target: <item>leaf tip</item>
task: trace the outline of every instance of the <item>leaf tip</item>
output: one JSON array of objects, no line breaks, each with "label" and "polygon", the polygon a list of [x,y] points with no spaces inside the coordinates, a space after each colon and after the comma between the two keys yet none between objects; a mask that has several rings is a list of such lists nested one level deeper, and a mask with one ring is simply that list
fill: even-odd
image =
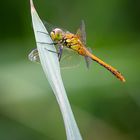
[{"label": "leaf tip", "polygon": [[32,0],[30,0],[31,11],[34,12],[35,10],[34,5]]}]

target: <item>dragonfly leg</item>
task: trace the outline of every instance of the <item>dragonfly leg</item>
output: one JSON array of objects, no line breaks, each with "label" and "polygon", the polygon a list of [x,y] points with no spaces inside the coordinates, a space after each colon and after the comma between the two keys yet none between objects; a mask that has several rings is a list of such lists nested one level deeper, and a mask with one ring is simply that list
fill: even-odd
[{"label": "dragonfly leg", "polygon": [[[58,52],[57,52],[50,50],[49,50],[45,48],[46,50],[54,53],[58,54],[58,58],[60,62],[63,50],[63,46],[62,45],[58,47]],[[42,44],[55,45],[59,44],[57,43],[50,43],[42,42],[38,42],[36,43]]]},{"label": "dragonfly leg", "polygon": [[56,45],[58,44],[53,42],[53,43],[41,42],[37,42],[35,43],[44,44],[52,45]]},{"label": "dragonfly leg", "polygon": [[63,50],[63,46],[59,46],[58,51],[59,52],[57,52],[50,50],[49,50],[45,48],[46,50],[54,53],[58,54],[58,58],[60,62]]},{"label": "dragonfly leg", "polygon": [[58,51],[58,58],[60,62],[61,58],[63,50],[63,46],[61,46],[63,45],[59,46]]},{"label": "dragonfly leg", "polygon": [[46,35],[50,35],[48,33],[40,31],[36,31],[39,33],[45,34]]},{"label": "dragonfly leg", "polygon": [[45,50],[49,51],[50,52],[58,54],[57,52],[50,50],[45,48]]}]

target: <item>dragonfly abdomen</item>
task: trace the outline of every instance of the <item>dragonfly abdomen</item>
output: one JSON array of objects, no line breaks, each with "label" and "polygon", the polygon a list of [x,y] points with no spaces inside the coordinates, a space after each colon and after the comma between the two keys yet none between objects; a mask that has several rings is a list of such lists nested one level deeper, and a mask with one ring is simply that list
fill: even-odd
[{"label": "dragonfly abdomen", "polygon": [[104,67],[108,70],[119,79],[123,82],[125,82],[125,79],[121,73],[116,69],[103,61],[94,55],[87,51],[87,56],[89,57],[93,60],[100,64],[100,65]]}]

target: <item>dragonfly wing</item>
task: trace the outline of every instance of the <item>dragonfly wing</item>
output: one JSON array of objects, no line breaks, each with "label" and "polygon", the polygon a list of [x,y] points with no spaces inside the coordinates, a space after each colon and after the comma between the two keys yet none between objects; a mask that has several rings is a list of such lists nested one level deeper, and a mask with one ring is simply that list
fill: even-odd
[{"label": "dragonfly wing", "polygon": [[[80,39],[84,44],[86,48],[86,36],[85,25],[84,20],[82,20],[80,25],[79,29],[78,29],[76,34],[79,36]],[[86,56],[85,57],[84,56],[87,68],[89,68],[91,64],[92,59],[90,57]],[[93,53],[91,52],[93,51],[89,48],[87,48],[89,52]]]},{"label": "dragonfly wing", "polygon": [[58,26],[52,25],[52,24],[45,21],[43,21],[44,24],[49,33],[56,28],[60,28],[61,29],[66,33],[71,33],[69,31],[65,29]]},{"label": "dragonfly wing", "polygon": [[40,61],[38,51],[39,50],[35,49],[31,51],[28,56],[28,59],[33,62],[37,62],[40,63]]},{"label": "dragonfly wing", "polygon": [[[91,64],[92,60],[93,61],[90,57],[86,56],[85,57],[84,56],[87,68],[89,68]],[[92,53],[92,52],[91,48],[87,48],[90,53]]]},{"label": "dragonfly wing", "polygon": [[[78,55],[75,51],[72,50],[67,48],[63,48],[63,50],[61,56],[60,65],[62,69],[70,69],[78,67],[80,64],[82,56]],[[30,61],[40,63],[40,61],[38,51],[39,50],[35,49],[33,50],[29,53],[28,58]],[[59,45],[58,47],[60,47]],[[53,51],[52,53],[54,53]],[[59,55],[58,56],[59,58]]]},{"label": "dragonfly wing", "polygon": [[45,21],[43,21],[44,24],[49,33],[53,30],[53,29],[58,28],[58,27],[51,24]]},{"label": "dragonfly wing", "polygon": [[62,69],[70,69],[75,68],[79,66],[82,59],[82,56],[81,56],[76,52],[68,48],[63,48],[63,51],[62,56],[60,61],[60,65]]},{"label": "dragonfly wing", "polygon": [[77,31],[76,35],[79,36],[80,40],[84,43],[85,46],[86,44],[86,36],[85,25],[84,20],[82,20],[79,28]]},{"label": "dragonfly wing", "polygon": [[85,58],[86,65],[89,70],[90,64],[90,58],[87,56],[83,57]]}]

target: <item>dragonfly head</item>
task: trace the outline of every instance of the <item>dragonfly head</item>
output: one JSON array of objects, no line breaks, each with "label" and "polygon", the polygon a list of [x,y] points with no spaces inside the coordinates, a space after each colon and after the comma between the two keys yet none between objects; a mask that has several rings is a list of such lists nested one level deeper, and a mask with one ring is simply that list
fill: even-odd
[{"label": "dragonfly head", "polygon": [[62,40],[64,36],[64,32],[60,29],[59,28],[55,28],[55,29],[51,31],[50,35],[53,41],[57,41],[55,42]]}]

